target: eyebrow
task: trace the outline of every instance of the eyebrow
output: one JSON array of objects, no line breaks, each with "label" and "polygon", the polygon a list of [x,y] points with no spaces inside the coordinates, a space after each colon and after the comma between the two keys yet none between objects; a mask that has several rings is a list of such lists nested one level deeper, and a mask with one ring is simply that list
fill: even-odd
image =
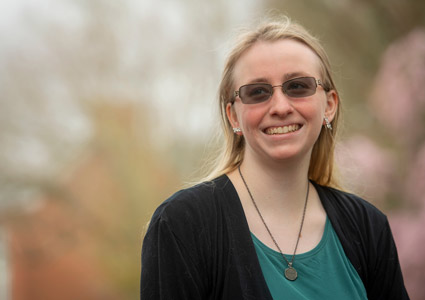
[{"label": "eyebrow", "polygon": [[304,77],[311,76],[304,72],[293,72],[291,73],[286,73],[284,76],[285,81],[288,80],[299,77]]},{"label": "eyebrow", "polygon": [[253,79],[246,83],[246,84],[261,83],[269,83],[269,79],[268,81],[266,78],[260,77],[262,78],[257,78]]},{"label": "eyebrow", "polygon": [[[300,77],[305,77],[312,76],[304,72],[290,72],[292,73],[288,73],[284,74],[283,79],[285,81],[295,78]],[[251,80],[245,84],[262,83],[267,83],[271,82],[266,78],[264,77],[260,77]]]}]

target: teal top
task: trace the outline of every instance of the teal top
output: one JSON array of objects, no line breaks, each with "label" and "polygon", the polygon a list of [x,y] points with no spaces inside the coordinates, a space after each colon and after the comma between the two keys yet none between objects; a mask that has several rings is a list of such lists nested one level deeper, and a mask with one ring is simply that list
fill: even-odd
[{"label": "teal top", "polygon": [[[284,275],[284,270],[288,267],[280,252],[275,251],[264,244],[251,233],[254,244],[264,277],[274,300],[286,299],[297,300],[325,299],[329,300],[336,299],[348,299],[353,300],[362,299],[367,299],[367,294],[364,286],[358,274],[351,263],[346,256],[338,237],[335,232],[328,218],[327,218],[324,232],[321,240],[317,246],[308,252],[296,255],[293,265],[298,274],[298,278],[294,281],[287,280]],[[289,262],[293,255],[285,255]]]}]

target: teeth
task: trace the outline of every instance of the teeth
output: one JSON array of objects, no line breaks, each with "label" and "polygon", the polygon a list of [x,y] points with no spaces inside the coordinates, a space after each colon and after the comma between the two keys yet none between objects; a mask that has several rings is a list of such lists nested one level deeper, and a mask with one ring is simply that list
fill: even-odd
[{"label": "teeth", "polygon": [[280,127],[276,127],[267,129],[266,133],[270,135],[279,134],[285,133],[292,132],[296,131],[300,129],[300,125],[296,124],[287,126]]}]

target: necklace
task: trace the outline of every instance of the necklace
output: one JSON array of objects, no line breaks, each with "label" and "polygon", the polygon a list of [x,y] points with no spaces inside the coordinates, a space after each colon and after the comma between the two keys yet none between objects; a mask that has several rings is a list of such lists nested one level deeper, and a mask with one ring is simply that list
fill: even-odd
[{"label": "necklace", "polygon": [[294,252],[290,261],[284,255],[272,234],[265,221],[256,203],[246,182],[242,174],[241,170],[239,165],[238,169],[239,173],[244,184],[255,208],[264,225],[275,245],[286,262],[288,266],[285,270],[284,274],[287,279],[291,281],[296,280],[298,276],[297,272],[293,266],[293,263],[295,259],[295,256],[302,230],[305,217],[306,209],[308,200],[309,192],[309,185],[308,183],[306,196],[300,228],[295,247]]}]

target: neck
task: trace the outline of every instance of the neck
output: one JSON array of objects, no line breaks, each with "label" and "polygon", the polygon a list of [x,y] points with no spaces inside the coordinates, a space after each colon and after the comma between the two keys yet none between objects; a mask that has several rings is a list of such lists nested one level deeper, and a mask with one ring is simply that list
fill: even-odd
[{"label": "neck", "polygon": [[264,164],[264,162],[259,162],[252,158],[246,157],[241,165],[241,171],[252,193],[256,195],[261,195],[261,198],[257,196],[258,200],[262,202],[264,206],[272,209],[283,205],[289,211],[296,209],[304,205],[308,181],[308,177],[309,159],[292,160],[287,162]]}]

